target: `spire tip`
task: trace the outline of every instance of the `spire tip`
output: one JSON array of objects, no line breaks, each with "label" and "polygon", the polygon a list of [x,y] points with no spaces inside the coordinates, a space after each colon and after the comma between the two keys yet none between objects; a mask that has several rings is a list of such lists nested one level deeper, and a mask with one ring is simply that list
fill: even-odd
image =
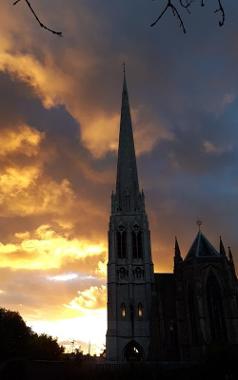
[{"label": "spire tip", "polygon": [[124,61],[122,65],[123,65],[123,72],[125,76],[126,70],[126,65]]},{"label": "spire tip", "polygon": [[196,223],[198,227],[199,232],[201,232],[201,227],[203,223],[199,218]]}]

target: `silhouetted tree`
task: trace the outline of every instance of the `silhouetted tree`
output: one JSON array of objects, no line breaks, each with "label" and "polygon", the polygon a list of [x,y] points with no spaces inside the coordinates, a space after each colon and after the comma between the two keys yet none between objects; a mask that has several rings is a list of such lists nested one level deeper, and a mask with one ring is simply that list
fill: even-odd
[{"label": "silhouetted tree", "polygon": [[59,359],[64,350],[57,342],[57,340],[45,334],[38,335],[31,330],[26,324],[18,312],[11,311],[1,308],[0,311],[0,359],[5,360],[11,358],[22,357],[32,359],[47,359],[45,360]]},{"label": "silhouetted tree", "polygon": [[58,344],[57,340],[48,335],[44,334],[39,335],[35,333],[34,332],[31,336],[31,340],[30,351],[31,358],[35,359],[48,360],[52,360],[59,359],[64,351],[64,348]]},{"label": "silhouetted tree", "polygon": [[3,309],[0,309],[0,358],[6,358],[19,356],[24,355],[30,342],[31,330],[25,323],[21,316],[18,313]]}]

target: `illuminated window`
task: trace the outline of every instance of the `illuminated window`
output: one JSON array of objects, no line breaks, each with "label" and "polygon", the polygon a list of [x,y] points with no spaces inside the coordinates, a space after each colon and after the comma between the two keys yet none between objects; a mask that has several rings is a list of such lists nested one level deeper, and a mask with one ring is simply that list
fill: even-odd
[{"label": "illuminated window", "polygon": [[138,317],[141,318],[143,317],[143,308],[141,303],[139,303],[138,306]]},{"label": "illuminated window", "polygon": [[126,307],[124,303],[122,303],[121,306],[121,317],[124,319],[126,316]]}]

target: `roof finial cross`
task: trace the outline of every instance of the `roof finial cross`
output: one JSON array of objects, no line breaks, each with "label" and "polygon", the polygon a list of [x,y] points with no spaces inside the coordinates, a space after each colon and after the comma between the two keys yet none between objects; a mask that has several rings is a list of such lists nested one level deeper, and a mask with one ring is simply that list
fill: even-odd
[{"label": "roof finial cross", "polygon": [[203,223],[199,218],[196,223],[198,227],[200,233],[201,230],[201,227]]}]

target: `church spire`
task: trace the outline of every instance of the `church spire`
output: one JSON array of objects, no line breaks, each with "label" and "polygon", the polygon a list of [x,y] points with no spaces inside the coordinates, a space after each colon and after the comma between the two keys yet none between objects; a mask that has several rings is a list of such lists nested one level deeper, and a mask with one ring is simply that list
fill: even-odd
[{"label": "church spire", "polygon": [[234,263],[233,260],[233,256],[231,251],[231,247],[229,245],[228,250],[228,254],[230,263],[233,264]]},{"label": "church spire", "polygon": [[174,254],[174,266],[175,268],[177,264],[183,261],[181,254],[180,248],[178,242],[177,237],[175,237],[175,241]]},{"label": "church spire", "polygon": [[119,210],[124,211],[134,211],[137,207],[137,203],[139,196],[139,187],[135,152],[133,135],[131,118],[129,100],[126,78],[125,65],[123,70],[124,74],[122,97],[121,114],[120,126],[119,143],[118,155],[117,172],[116,193],[119,209]]},{"label": "church spire", "polygon": [[219,248],[220,253],[222,256],[226,256],[226,252],[222,239],[221,235],[220,238],[220,250]]}]

